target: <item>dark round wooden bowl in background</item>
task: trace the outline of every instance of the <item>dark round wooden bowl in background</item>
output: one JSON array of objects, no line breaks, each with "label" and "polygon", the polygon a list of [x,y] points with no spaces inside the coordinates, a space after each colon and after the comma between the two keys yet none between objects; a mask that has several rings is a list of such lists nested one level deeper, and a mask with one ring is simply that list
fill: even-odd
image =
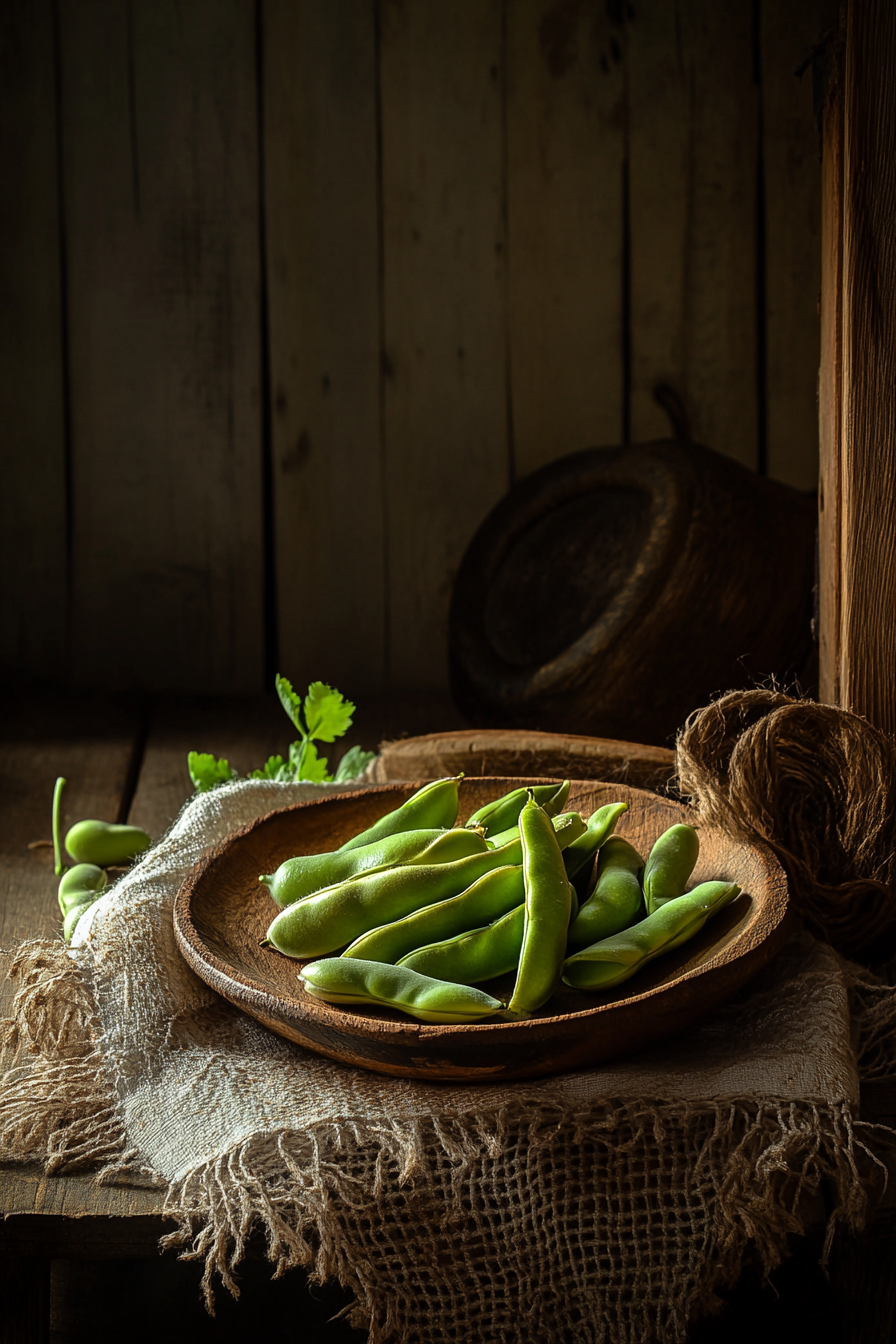
[{"label": "dark round wooden bowl in background", "polygon": [[[563,988],[529,1021],[450,1025],[425,1025],[390,1009],[363,1009],[328,1004],[302,991],[296,974],[301,964],[261,944],[277,908],[257,878],[295,854],[331,851],[404,800],[418,785],[394,784],[294,806],[271,814],[232,836],[197,865],[178,894],[174,910],[175,931],[182,954],[197,974],[222,996],[280,1034],[328,1057],[384,1073],[433,1080],[497,1081],[560,1073],[629,1054],[683,1029],[734,993],[778,951],[787,934],[789,912],[786,879],[776,859],[765,847],[740,843],[713,829],[701,828],[701,854],[692,882],[713,879],[738,881],[744,893],[688,944],[655,961],[611,994],[589,995]],[[588,815],[597,807],[618,799],[631,803],[617,829],[644,853],[667,826],[687,818],[686,809],[671,801],[617,784],[573,782],[568,805]],[[532,779],[481,778],[461,783],[461,821],[485,803]],[[513,977],[489,987],[509,994]]]},{"label": "dark round wooden bowl in background", "polygon": [[815,497],[750,472],[729,458],[694,444],[671,440],[633,446],[585,450],[554,462],[518,483],[487,517],[469,545],[455,581],[448,627],[452,690],[458,706],[476,726],[531,728],[666,744],[690,712],[722,690],[748,686],[773,674],[785,682],[800,674],[810,661],[817,511]]}]

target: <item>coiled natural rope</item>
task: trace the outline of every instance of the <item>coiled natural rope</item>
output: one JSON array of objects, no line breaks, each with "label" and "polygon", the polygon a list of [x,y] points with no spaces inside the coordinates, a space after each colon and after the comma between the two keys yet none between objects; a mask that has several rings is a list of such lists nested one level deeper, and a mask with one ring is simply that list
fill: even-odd
[{"label": "coiled natural rope", "polygon": [[677,741],[678,786],[702,819],[742,838],[764,840],[776,853],[787,873],[795,906],[813,932],[847,956],[873,964],[891,956],[896,904],[896,743],[861,717],[833,706],[793,698],[773,689],[730,692],[690,716]]}]

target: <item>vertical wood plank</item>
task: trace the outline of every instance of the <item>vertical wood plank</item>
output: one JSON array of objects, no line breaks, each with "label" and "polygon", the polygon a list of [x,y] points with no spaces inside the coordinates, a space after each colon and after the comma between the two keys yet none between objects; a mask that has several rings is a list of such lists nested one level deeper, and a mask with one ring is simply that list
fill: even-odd
[{"label": "vertical wood plank", "polygon": [[49,0],[36,0],[32,3],[0,6],[0,355],[0,412],[4,464],[0,511],[0,674],[10,678],[57,680],[64,674],[66,639],[66,485],[56,103],[52,12]]},{"label": "vertical wood plank", "polygon": [[261,445],[257,133],[254,8],[251,0],[97,0],[90,6],[61,0],[66,211],[68,242],[74,522],[74,664],[85,683],[152,689],[247,690],[262,686]]},{"label": "vertical wood plank", "polygon": [[817,389],[820,352],[819,298],[821,279],[821,175],[819,131],[814,117],[811,67],[800,80],[794,73],[836,18],[836,5],[826,0],[790,0],[784,5],[765,0],[761,9],[761,49],[762,145],[765,206],[765,377],[767,401],[767,474],[803,490],[818,487],[818,428]]},{"label": "vertical wood plank", "polygon": [[896,8],[887,0],[847,0],[844,96],[842,329],[841,510],[840,577],[841,606],[840,703],[865,716],[888,733],[896,733],[896,409],[896,237],[892,223],[896,206],[896,88],[892,76],[896,54]]},{"label": "vertical wood plank", "polygon": [[264,0],[264,129],[266,226],[280,664],[285,674],[299,683],[322,677],[354,696],[382,690],[384,678],[384,625],[383,490],[380,433],[380,339],[375,16],[373,3],[340,0],[298,6],[290,0]]},{"label": "vertical wood plank", "polygon": [[502,29],[500,0],[460,0],[448,6],[436,0],[382,0],[381,25],[385,370],[385,481],[389,594],[387,664],[390,684],[437,688],[447,684],[447,614],[454,572],[474,530],[508,485],[505,373],[505,241],[502,214]]},{"label": "vertical wood plank", "polygon": [[822,703],[840,704],[841,608],[842,453],[841,434],[842,420],[843,302],[843,97],[840,41],[830,47],[827,62],[827,90],[823,123],[822,198],[822,268],[819,391],[819,574],[818,601],[819,697]]},{"label": "vertical wood plank", "polygon": [[684,401],[693,438],[755,469],[758,449],[756,211],[758,103],[753,64],[753,1],[672,0],[638,8],[629,26],[627,66],[629,88],[631,260],[631,432],[634,442],[669,436],[669,421],[652,396],[656,384],[670,384]]},{"label": "vertical wood plank", "polygon": [[621,441],[623,434],[623,296],[624,32],[603,0],[516,0],[507,7],[508,300],[514,460],[517,475],[525,475],[560,455],[590,446]]}]

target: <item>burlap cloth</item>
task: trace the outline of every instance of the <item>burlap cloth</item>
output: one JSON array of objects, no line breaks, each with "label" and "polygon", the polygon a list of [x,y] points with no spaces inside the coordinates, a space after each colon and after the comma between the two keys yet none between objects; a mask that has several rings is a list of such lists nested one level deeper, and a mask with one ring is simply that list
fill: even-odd
[{"label": "burlap cloth", "polygon": [[537,1082],[463,1087],[396,1079],[338,1065],[281,1039],[218,998],[186,967],[175,945],[170,908],[183,878],[206,848],[273,808],[317,795],[319,788],[249,780],[196,797],[169,832],[91,911],[70,951],[60,941],[24,944],[12,969],[19,986],[8,1034],[19,1054],[0,1095],[0,1157],[7,1161],[43,1161],[49,1174],[94,1167],[97,1181],[159,1185],[178,1224],[168,1241],[205,1260],[208,1289],[218,1273],[229,1287],[251,1231],[262,1228],[276,1272],[301,1264],[321,1279],[334,1276],[355,1292],[355,1323],[368,1325],[371,1341],[538,1341],[681,1341],[689,1318],[713,1308],[717,1289],[736,1278],[746,1256],[758,1255],[768,1268],[785,1253],[789,1234],[802,1232],[811,1195],[824,1183],[834,1208],[831,1223],[862,1224],[872,1163],[868,1129],[855,1119],[860,1072],[890,1069],[884,1042],[893,1011],[889,989],[857,976],[830,949],[802,933],[738,999],[681,1037],[632,1060]]}]

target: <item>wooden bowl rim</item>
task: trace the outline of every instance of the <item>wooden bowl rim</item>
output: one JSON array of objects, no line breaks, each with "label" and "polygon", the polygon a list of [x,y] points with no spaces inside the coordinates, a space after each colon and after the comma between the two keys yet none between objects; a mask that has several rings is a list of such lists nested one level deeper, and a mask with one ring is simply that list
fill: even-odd
[{"label": "wooden bowl rim", "polygon": [[[226,837],[197,861],[181,886],[173,906],[174,929],[179,948],[192,969],[218,993],[223,993],[215,977],[231,984],[235,993],[221,995],[237,1005],[246,1001],[270,1013],[275,1007],[282,1015],[297,1021],[332,1022],[363,1034],[436,1040],[447,1033],[453,1036],[494,1032],[524,1034],[571,1021],[587,1021],[619,1008],[647,1001],[738,961],[743,954],[740,945],[753,920],[747,923],[736,941],[722,946],[709,960],[651,989],[566,1013],[519,1020],[461,1024],[427,1024],[409,1018],[407,1022],[366,1016],[307,996],[303,998],[273,993],[250,980],[214,952],[200,935],[192,919],[191,904],[196,888],[236,843],[280,817],[341,800],[350,800],[373,793],[409,794],[428,781],[386,783],[290,804],[267,812]],[[791,913],[786,875],[772,849],[763,843],[742,841],[699,823],[737,848],[761,854],[771,898],[762,908],[774,910],[766,938],[779,931]],[[647,800],[658,801],[681,812],[683,820],[694,815],[683,803],[612,781],[572,780],[576,784],[622,788]],[[475,776],[476,784],[488,781],[515,785],[553,782],[542,777]]]}]

